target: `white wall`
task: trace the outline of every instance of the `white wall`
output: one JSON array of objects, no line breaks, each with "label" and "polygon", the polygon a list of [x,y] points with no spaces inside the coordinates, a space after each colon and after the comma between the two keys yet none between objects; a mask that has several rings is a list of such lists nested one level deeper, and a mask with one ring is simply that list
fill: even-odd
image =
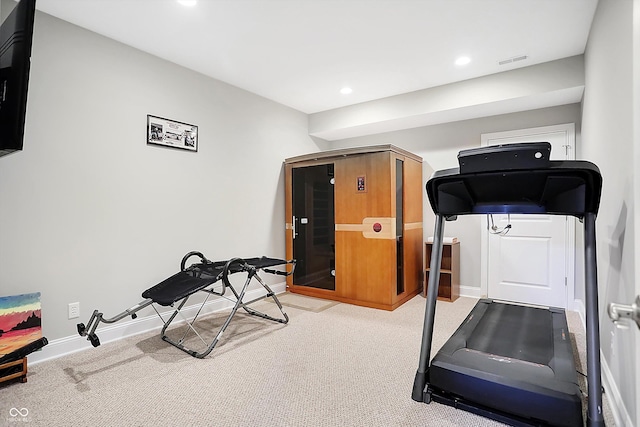
[{"label": "white wall", "polygon": [[616,328],[609,320],[606,311],[607,304],[613,302],[629,304],[634,299],[637,276],[635,265],[636,256],[635,219],[637,215],[637,202],[634,196],[634,176],[637,164],[634,160],[634,153],[640,149],[640,141],[634,138],[634,124],[638,124],[640,111],[633,111],[633,95],[634,80],[639,78],[633,71],[633,11],[634,5],[633,1],[600,0],[594,19],[585,54],[585,69],[586,87],[583,103],[582,124],[582,146],[581,157],[597,163],[603,176],[602,200],[597,220],[597,241],[601,350],[613,380],[613,389],[609,391],[609,399],[621,399],[623,404],[620,425],[632,425],[637,418],[635,379],[640,374],[637,370],[640,358],[640,354],[636,354],[634,339],[635,326],[626,330]]},{"label": "white wall", "polygon": [[[77,321],[86,321],[93,309],[100,308],[108,318],[141,300],[140,292],[178,271],[181,258],[189,250],[200,250],[212,260],[265,255],[284,258],[284,158],[320,150],[308,135],[306,115],[38,12],[36,18],[24,150],[0,159],[0,296],[42,291],[43,334],[50,340],[74,335]],[[146,145],[147,113],[199,125],[198,153]],[[67,304],[80,301],[81,319],[67,320]],[[3,14],[12,10],[13,3],[3,0]]]},{"label": "white wall", "polygon": [[[405,130],[336,141],[329,144],[329,148],[335,148],[384,144],[392,144],[410,151],[422,157],[424,162],[423,172],[457,167],[457,154],[461,150],[480,146],[482,134],[566,123],[576,123],[576,134],[579,145],[579,130],[580,110],[579,103],[518,113],[514,113]],[[485,219],[480,216],[467,216],[445,224],[445,236],[457,236],[460,240],[461,260],[461,291],[467,295],[480,296],[480,275],[481,225]],[[434,225],[434,215],[425,196],[424,201],[424,229],[425,237],[433,235]],[[423,173],[423,186],[430,177],[430,173]]]}]

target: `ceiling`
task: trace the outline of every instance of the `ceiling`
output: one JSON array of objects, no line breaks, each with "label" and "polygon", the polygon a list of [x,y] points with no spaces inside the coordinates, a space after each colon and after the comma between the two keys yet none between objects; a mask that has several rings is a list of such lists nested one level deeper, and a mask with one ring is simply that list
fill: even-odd
[{"label": "ceiling", "polygon": [[[37,0],[37,8],[41,11],[175,63],[309,114],[416,91],[581,54],[583,54],[598,0],[198,0],[194,7],[186,7],[173,0]],[[454,61],[461,55],[467,55],[472,61],[466,66],[455,66]],[[500,61],[526,56],[525,60],[499,65]],[[344,95],[339,92],[345,85],[353,89],[352,94]]]}]

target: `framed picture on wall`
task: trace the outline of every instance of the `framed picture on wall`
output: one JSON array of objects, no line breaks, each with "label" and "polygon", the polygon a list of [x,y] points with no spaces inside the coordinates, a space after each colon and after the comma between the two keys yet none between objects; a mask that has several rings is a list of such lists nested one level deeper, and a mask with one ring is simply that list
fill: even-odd
[{"label": "framed picture on wall", "polygon": [[188,150],[197,152],[198,148],[198,126],[150,115],[147,115],[147,144],[151,144]]}]

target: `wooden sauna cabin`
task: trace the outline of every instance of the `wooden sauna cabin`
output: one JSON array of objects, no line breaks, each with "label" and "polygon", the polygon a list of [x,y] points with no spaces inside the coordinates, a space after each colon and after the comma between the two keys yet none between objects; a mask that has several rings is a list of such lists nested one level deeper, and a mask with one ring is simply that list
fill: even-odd
[{"label": "wooden sauna cabin", "polygon": [[392,145],[383,145],[327,151],[285,159],[286,211],[286,258],[297,260],[295,272],[286,279],[289,292],[382,309],[393,310],[420,292],[423,281],[423,215],[422,158]]}]

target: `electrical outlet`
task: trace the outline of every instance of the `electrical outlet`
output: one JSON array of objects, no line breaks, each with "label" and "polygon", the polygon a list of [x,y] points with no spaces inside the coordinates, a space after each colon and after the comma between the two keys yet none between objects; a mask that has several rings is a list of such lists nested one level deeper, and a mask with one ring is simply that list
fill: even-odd
[{"label": "electrical outlet", "polygon": [[80,314],[79,313],[79,302],[74,302],[76,303],[69,303],[68,306],[68,318],[71,319],[78,318]]}]

